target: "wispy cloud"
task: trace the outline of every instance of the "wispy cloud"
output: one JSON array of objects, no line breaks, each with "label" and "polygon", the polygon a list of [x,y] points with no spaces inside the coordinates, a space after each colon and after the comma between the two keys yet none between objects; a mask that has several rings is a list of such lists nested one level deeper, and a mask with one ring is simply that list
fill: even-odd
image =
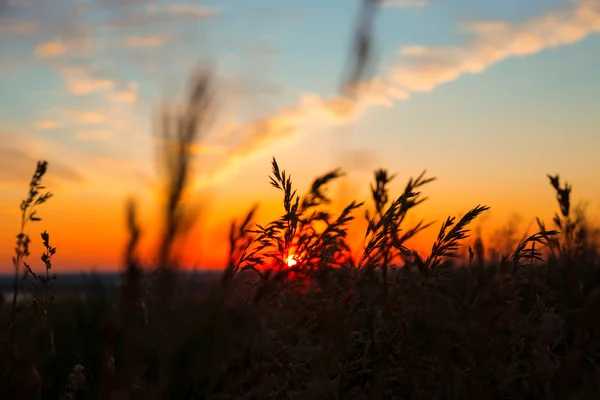
[{"label": "wispy cloud", "polygon": [[[126,132],[126,126],[136,130],[135,121],[125,119],[108,122],[106,126],[101,125],[74,130],[72,141],[56,141],[55,138],[43,135],[35,136],[15,134],[16,129],[0,130],[0,186],[13,186],[17,184],[22,188],[22,182],[30,178],[37,160],[48,160],[50,167],[49,182],[52,186],[75,185],[113,185],[109,191],[118,192],[137,185],[141,188],[147,186],[149,178],[145,172],[152,166],[140,157],[135,148],[129,148],[123,156],[114,153],[111,149],[120,147],[123,136],[113,132]],[[97,142],[92,146],[82,147],[80,142]],[[65,110],[61,113],[66,116],[69,111]],[[121,116],[110,113],[111,117]],[[61,114],[60,110],[56,109],[56,113]],[[139,146],[139,140],[135,143]]]},{"label": "wispy cloud", "polygon": [[68,68],[61,69],[66,87],[69,93],[75,96],[80,96],[98,93],[102,93],[110,102],[131,104],[136,102],[138,98],[138,87],[137,83],[133,83],[121,84],[114,80],[106,77],[100,77],[96,76],[86,68]]},{"label": "wispy cloud", "polygon": [[68,56],[89,55],[91,50],[91,41],[90,37],[84,35],[79,37],[67,38],[68,39],[57,37],[50,40],[46,40],[38,44],[35,48],[34,53],[37,58],[47,59]]},{"label": "wispy cloud", "polygon": [[[18,183],[20,184],[30,176],[37,161],[37,159],[24,151],[13,148],[5,147],[0,147],[0,182],[7,183]],[[52,176],[51,180],[56,178],[71,183],[80,183],[84,181],[83,176],[74,169],[53,159],[50,161]]]},{"label": "wispy cloud", "polygon": [[136,91],[134,90],[128,89],[130,90],[122,90],[116,91],[109,96],[109,98],[112,102],[119,103],[134,103],[138,100],[138,95]]},{"label": "wispy cloud", "polygon": [[369,108],[379,106],[392,106],[394,101],[409,99],[413,93],[433,91],[437,86],[459,79],[463,75],[481,73],[491,66],[509,58],[533,55],[545,49],[577,43],[592,34],[600,32],[600,2],[596,0],[584,0],[576,3],[571,9],[551,12],[518,24],[499,21],[474,23],[467,26],[467,30],[474,38],[467,46],[457,47],[410,46],[400,49],[398,62],[385,73],[368,82],[360,84],[356,101],[338,96],[328,99],[311,94],[304,95],[295,106],[237,129],[232,135],[238,139],[218,166],[216,174],[235,167],[236,163],[264,150],[275,143],[297,134],[300,128],[315,126],[327,126],[351,122]]},{"label": "wispy cloud", "polygon": [[85,68],[67,68],[62,71],[66,86],[69,92],[74,95],[84,95],[114,88],[116,84],[113,80],[109,79],[93,77]]},{"label": "wispy cloud", "polygon": [[67,45],[61,41],[56,40],[54,41],[48,41],[40,44],[36,47],[35,51],[35,55],[40,58],[51,58],[61,56],[67,54],[69,50]]},{"label": "wispy cloud", "polygon": [[168,36],[128,36],[125,41],[125,46],[131,48],[139,48],[158,47],[162,46],[171,40]]},{"label": "wispy cloud", "polygon": [[83,113],[78,113],[76,116],[77,121],[81,123],[88,124],[98,124],[103,123],[105,122],[105,118],[102,114],[95,112],[81,112]]},{"label": "wispy cloud", "polygon": [[75,132],[75,139],[82,141],[104,141],[109,140],[113,137],[110,132],[105,130],[83,130]]},{"label": "wispy cloud", "polygon": [[381,8],[421,8],[425,7],[429,4],[429,0],[388,0],[381,3]]},{"label": "wispy cloud", "polygon": [[42,120],[38,121],[34,124],[35,128],[39,130],[51,130],[61,126],[60,122],[54,120],[50,120],[46,119],[47,120]]},{"label": "wispy cloud", "polygon": [[399,63],[389,73],[387,77],[391,87],[398,88],[412,92],[427,92],[442,84],[455,80],[466,74],[476,74],[484,71],[491,66],[508,58],[532,55],[549,48],[577,43],[591,34],[600,32],[600,2],[593,0],[581,1],[570,10],[554,12],[530,20],[521,25],[515,25],[500,21],[472,23],[464,28],[476,38],[469,45],[461,48],[447,47],[412,46],[401,49]]}]

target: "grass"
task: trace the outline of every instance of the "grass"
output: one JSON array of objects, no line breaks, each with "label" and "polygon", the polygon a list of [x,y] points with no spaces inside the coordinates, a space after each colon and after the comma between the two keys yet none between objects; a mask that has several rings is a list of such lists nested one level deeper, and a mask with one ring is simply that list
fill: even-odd
[{"label": "grass", "polygon": [[[538,219],[539,231],[519,241],[509,253],[487,248],[479,236],[468,242],[471,223],[489,208],[478,204],[460,218],[450,217],[443,222],[428,254],[424,257],[409,247],[409,240],[433,224],[424,220],[407,227],[407,215],[427,199],[421,193],[433,179],[424,173],[406,183],[404,190],[396,196],[388,191],[394,177],[386,169],[376,169],[371,187],[371,204],[351,202],[337,215],[330,210],[326,187],[344,174],[341,170],[332,170],[315,179],[305,195],[299,195],[289,174],[273,159],[270,183],[282,196],[282,216],[266,225],[254,222],[256,207],[230,226],[228,259],[219,281],[187,281],[180,272],[177,253],[199,212],[182,201],[191,176],[192,146],[212,123],[214,85],[210,74],[203,72],[196,77],[185,108],[179,111],[165,108],[158,152],[164,186],[162,234],[155,265],[142,265],[137,248],[142,234],[135,201],[129,200],[126,207],[129,239],[125,246],[123,279],[116,293],[109,292],[99,280],[92,280],[84,296],[62,296],[55,292],[56,277],[52,272],[55,253],[49,232],[33,239],[27,233],[30,223],[40,223],[38,208],[52,197],[41,184],[49,164],[39,161],[21,208],[22,220],[15,247],[13,298],[0,297],[0,398],[23,399],[414,399],[588,399],[600,397],[600,324],[595,314],[600,306],[600,263],[598,230],[571,207],[571,187],[555,175],[548,178],[557,195],[558,210],[550,230]],[[369,72],[372,21],[378,0],[368,0],[357,23],[352,61],[342,85],[348,95]],[[360,212],[368,223],[358,255],[348,243],[347,229]],[[29,264],[29,244],[35,239],[44,243],[41,274]],[[468,246],[468,258],[459,258],[461,246]],[[31,295],[27,301],[16,301],[27,290]]]}]

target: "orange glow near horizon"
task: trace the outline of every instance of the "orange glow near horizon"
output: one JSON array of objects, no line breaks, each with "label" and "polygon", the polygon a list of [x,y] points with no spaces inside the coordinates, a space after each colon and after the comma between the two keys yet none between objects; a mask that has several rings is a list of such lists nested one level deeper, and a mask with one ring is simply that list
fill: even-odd
[{"label": "orange glow near horizon", "polygon": [[[128,235],[124,218],[124,201],[116,196],[102,201],[89,203],[78,201],[80,197],[57,190],[52,190],[56,195],[38,209],[43,221],[29,224],[26,230],[32,240],[30,262],[33,268],[40,267],[39,257],[43,251],[39,234],[45,230],[49,232],[52,245],[57,247],[57,253],[54,259],[54,269],[59,272],[66,271],[87,271],[93,268],[99,271],[122,269]],[[208,205],[205,213],[201,215],[197,228],[192,231],[182,250],[182,264],[187,268],[202,268],[221,269],[225,264],[228,247],[227,235],[231,220],[243,218],[252,202],[238,199],[228,193],[218,193],[218,202]],[[439,193],[434,193],[429,200],[408,216],[404,225],[406,230],[423,218],[427,222],[435,221],[434,225],[413,238],[407,245],[422,254],[429,252],[443,220],[450,215],[459,216],[470,208],[462,204],[471,204],[459,198],[451,202]],[[156,239],[161,227],[157,205],[142,198],[142,208],[140,218],[142,233],[138,253],[144,264],[151,265],[156,255]],[[18,210],[18,202],[1,199],[0,204],[6,223],[0,233],[0,258],[0,273],[9,273],[12,269],[10,261],[13,254],[15,236],[18,231],[20,218]],[[511,221],[511,209],[502,203],[492,203],[492,209],[470,225],[471,237],[463,242],[469,245],[480,228],[484,242],[493,245],[498,242],[493,235]],[[264,197],[253,222],[263,225],[281,216],[283,211],[278,193],[268,190],[236,197],[248,199]],[[537,226],[531,225],[529,216],[537,214],[548,224],[555,210],[554,200],[551,196],[539,196],[540,201],[531,200],[537,207],[537,212],[523,208],[516,236],[521,237],[527,229],[534,230]],[[347,240],[355,257],[360,256],[366,224],[363,217],[365,206],[354,213],[356,219],[350,223]],[[284,263],[290,267],[298,264],[299,257],[292,248]],[[333,216],[338,215],[348,199],[335,200],[331,208]],[[364,199],[362,195],[355,193],[351,196]],[[590,208],[592,215],[598,214],[595,208]],[[334,200],[335,190],[331,190]]]},{"label": "orange glow near horizon", "polygon": [[[45,230],[50,234],[51,244],[57,247],[54,267],[56,271],[87,271],[93,268],[99,271],[117,270],[123,268],[124,252],[129,236],[125,219],[125,201],[129,192],[136,193],[140,208],[139,220],[142,232],[138,252],[141,261],[150,267],[156,258],[157,238],[162,226],[161,218],[163,205],[159,199],[157,187],[138,192],[136,187],[125,188],[120,184],[109,185],[109,178],[86,185],[67,185],[53,182],[54,172],[51,163],[48,175],[48,188],[54,195],[47,203],[40,206],[38,214],[43,221],[28,224],[26,231],[32,240],[30,261],[33,267],[40,266],[39,257],[43,251],[39,234]],[[422,219],[435,224],[407,242],[407,246],[423,255],[427,255],[438,233],[441,223],[449,216],[460,217],[476,204],[487,204],[492,208],[471,224],[471,237],[463,242],[469,245],[479,229],[485,244],[494,245],[499,242],[497,232],[509,224],[514,214],[520,215],[516,236],[520,237],[536,228],[534,219],[537,215],[550,226],[552,216],[557,210],[555,195],[545,176],[538,174],[533,178],[517,180],[511,188],[470,184],[461,178],[441,177],[422,191],[428,200],[409,213],[402,229],[410,229]],[[193,205],[199,198],[201,207],[198,224],[189,234],[181,250],[181,265],[189,269],[198,268],[222,269],[226,263],[229,228],[232,220],[241,221],[255,202],[260,204],[252,222],[264,226],[284,214],[280,191],[269,186],[267,176],[270,172],[270,156],[266,155],[228,177],[218,186],[194,194],[188,203]],[[354,256],[360,258],[366,226],[364,211],[373,207],[368,188],[371,175],[351,173],[333,184],[326,190],[333,203],[328,208],[334,218],[353,200],[367,202],[353,213],[354,219],[349,225],[347,240]],[[23,176],[22,183],[13,183],[8,196],[0,198],[0,209],[3,228],[0,232],[0,273],[10,273],[15,240],[20,220],[19,206],[21,197],[27,193],[27,175]],[[303,167],[297,158],[276,154],[280,167],[293,175],[293,184],[301,196],[309,187],[314,178],[332,168],[327,166]],[[583,200],[591,200],[588,210],[596,223],[600,214],[597,189],[590,181],[581,179],[574,181],[573,205]],[[407,179],[419,172],[420,168],[398,168],[390,166],[391,172],[402,171],[390,186],[390,198],[400,194]],[[293,247],[282,261],[290,267],[302,260]],[[113,175],[112,180],[119,182],[117,177]],[[438,176],[434,170],[431,176]]]}]

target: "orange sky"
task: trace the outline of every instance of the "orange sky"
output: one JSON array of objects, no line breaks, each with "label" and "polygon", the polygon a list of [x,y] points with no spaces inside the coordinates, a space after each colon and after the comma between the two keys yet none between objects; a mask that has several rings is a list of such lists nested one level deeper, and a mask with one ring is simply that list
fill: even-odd
[{"label": "orange sky", "polygon": [[[34,239],[32,265],[43,265],[38,260],[42,250],[39,233],[45,229],[50,233],[52,243],[59,248],[54,262],[57,270],[111,269],[121,265],[124,247],[127,240],[124,219],[125,194],[90,195],[48,186],[56,195],[39,208],[43,221],[29,224],[28,232]],[[449,215],[460,215],[478,203],[492,205],[492,210],[487,212],[483,218],[473,224],[472,228],[482,227],[485,238],[506,225],[513,214],[518,213],[522,218],[520,230],[523,234],[536,214],[548,222],[556,208],[552,189],[543,175],[539,180],[541,190],[533,189],[528,190],[519,184],[514,188],[521,192],[520,210],[515,209],[513,199],[514,193],[498,194],[487,188],[471,187],[462,192],[455,190],[452,184],[438,180],[425,187],[423,193],[430,197],[407,221],[407,228],[421,218],[438,222],[410,243],[416,250],[427,252],[430,248],[442,222]],[[264,224],[280,215],[283,209],[278,191],[270,186],[267,179],[270,164],[266,161],[262,179],[256,177],[256,189],[250,190],[243,185],[235,186],[235,182],[241,181],[239,176],[230,177],[231,184],[212,191],[207,190],[197,197],[203,205],[203,212],[196,230],[191,236],[184,260],[190,266],[200,265],[220,268],[224,264],[227,247],[227,234],[232,218],[242,218],[257,200],[261,203],[255,221]],[[337,212],[354,197],[365,200],[367,196],[369,174],[352,174],[331,185],[329,194],[336,199],[331,208]],[[148,192],[138,198],[142,207],[143,257],[147,260],[155,254],[155,247],[152,242],[156,235],[158,203],[152,200],[152,191]],[[7,222],[0,234],[1,243],[14,242],[14,235],[18,228],[18,204],[11,204],[2,198],[3,221]],[[355,213],[358,222],[351,227],[350,239],[355,249],[359,249],[364,229],[364,208]],[[308,188],[310,177],[300,174],[291,173],[301,194]],[[408,176],[400,173],[394,182],[392,194],[399,194]],[[4,259],[11,259],[11,246],[3,246],[0,255]],[[19,191],[26,193],[25,179]],[[48,174],[53,174],[51,165]],[[581,191],[574,190],[578,196]]]}]

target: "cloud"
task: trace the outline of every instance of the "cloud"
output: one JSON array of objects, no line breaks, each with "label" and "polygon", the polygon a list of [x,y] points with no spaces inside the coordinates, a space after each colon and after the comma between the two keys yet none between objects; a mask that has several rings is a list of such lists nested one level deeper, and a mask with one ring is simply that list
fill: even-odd
[{"label": "cloud", "polygon": [[128,36],[125,40],[125,46],[131,48],[139,48],[158,47],[162,46],[170,40],[170,38],[165,36]]},{"label": "cloud", "polygon": [[69,92],[74,95],[84,95],[101,91],[104,91],[115,88],[116,84],[113,80],[92,77],[86,69],[82,68],[65,68],[63,72],[65,83]]},{"label": "cloud", "polygon": [[[262,152],[274,145],[284,140],[293,138],[300,130],[310,131],[323,126],[342,125],[356,119],[364,112],[365,108],[351,99],[340,96],[336,96],[330,99],[324,99],[314,93],[306,93],[301,98],[297,105],[281,111],[277,114],[259,119],[249,124],[244,125],[236,124],[226,124],[223,128],[227,133],[218,132],[216,136],[225,140],[228,144],[223,152],[211,153],[217,156],[221,154],[220,158],[218,157],[205,167],[207,174],[199,185],[212,183],[227,175],[235,168],[237,164]],[[218,147],[223,146],[217,142]]]},{"label": "cloud", "polygon": [[66,54],[69,52],[69,48],[64,42],[57,40],[40,43],[35,49],[35,53],[36,57],[41,58],[52,58],[61,56]]},{"label": "cloud", "polygon": [[388,80],[393,87],[412,92],[429,92],[441,84],[453,81],[466,74],[478,74],[495,64],[509,58],[531,55],[550,48],[577,43],[591,34],[600,32],[600,2],[594,0],[580,1],[572,10],[553,12],[530,20],[521,25],[514,25],[499,21],[473,23],[464,28],[476,38],[469,45],[461,48],[443,47],[410,46],[401,49],[399,63],[388,73]]},{"label": "cloud", "polygon": [[[17,183],[21,185],[29,179],[33,173],[38,160],[26,152],[12,148],[0,147],[0,182]],[[50,178],[56,177],[64,181],[72,183],[81,183],[85,179],[75,169],[53,160],[49,160],[49,166],[48,170]]]},{"label": "cloud", "polygon": [[391,107],[395,101],[409,99],[413,93],[433,91],[437,86],[459,79],[462,75],[481,73],[493,65],[509,58],[531,55],[546,49],[577,43],[592,34],[600,32],[600,2],[596,0],[584,0],[576,3],[571,9],[551,12],[518,25],[500,21],[487,21],[470,24],[464,28],[474,37],[467,46],[457,47],[410,46],[400,49],[398,62],[384,73],[368,82],[360,83],[356,88],[357,97],[353,99],[338,96],[328,99],[324,99],[314,94],[304,94],[296,106],[286,109],[275,115],[263,118],[235,130],[228,138],[233,137],[235,143],[216,168],[217,172],[232,169],[236,163],[263,151],[273,144],[297,134],[300,128],[345,124],[353,121],[369,108],[382,106]]},{"label": "cloud", "polygon": [[105,122],[105,118],[102,114],[95,112],[83,112],[76,115],[76,118],[78,122],[86,124],[99,124]]},{"label": "cloud", "polygon": [[40,43],[35,47],[34,53],[37,58],[46,59],[55,58],[72,55],[80,55],[85,54],[90,51],[91,45],[88,38],[80,37],[82,38],[75,38],[67,40],[63,40],[58,38]]},{"label": "cloud", "polygon": [[120,91],[117,91],[111,94],[109,97],[110,100],[117,103],[134,103],[137,101],[138,97],[137,93],[135,91],[131,90],[124,90]]},{"label": "cloud", "polygon": [[61,126],[60,122],[53,120],[40,120],[35,123],[35,128],[39,130],[51,130]]},{"label": "cloud", "polygon": [[86,95],[93,96],[82,103],[78,98],[72,99],[81,106],[63,107],[54,107],[44,111],[43,118],[60,121],[62,127],[72,133],[74,139],[81,141],[111,142],[110,147],[114,149],[136,146],[134,151],[125,152],[124,156],[130,157],[135,154],[136,158],[145,151],[138,146],[140,140],[147,131],[144,116],[134,107],[138,97],[138,82],[122,83],[107,77],[101,77],[94,72],[83,68],[75,68],[71,67],[61,69],[68,92],[76,97]]},{"label": "cloud", "polygon": [[111,132],[104,130],[84,130],[82,131],[78,131],[74,134],[76,139],[82,141],[104,141],[108,140],[112,138]]},{"label": "cloud", "polygon": [[[152,162],[147,159],[147,155],[137,149],[142,145],[140,139],[132,138],[131,145],[124,148],[120,145],[115,145],[114,141],[123,139],[122,135],[115,136],[112,132],[125,132],[128,127],[136,128],[131,120],[125,120],[120,128],[95,126],[91,129],[81,129],[77,131],[79,138],[60,142],[51,137],[43,135],[32,136],[21,134],[18,130],[0,131],[0,187],[23,188],[33,174],[37,160],[47,160],[49,164],[47,183],[50,188],[69,186],[76,190],[75,185],[83,187],[109,187],[104,193],[121,197],[123,190],[145,190],[151,180],[146,171],[152,171]],[[95,141],[94,145],[82,146],[83,141]],[[114,123],[120,124],[121,120]]]},{"label": "cloud", "polygon": [[382,2],[380,7],[385,8],[421,8],[425,7],[429,4],[429,0],[389,0]]},{"label": "cloud", "polygon": [[138,84],[133,82],[122,84],[110,78],[98,77],[94,76],[88,69],[75,67],[68,67],[61,70],[66,87],[69,93],[75,96],[79,96],[88,95],[96,93],[102,93],[110,102],[122,104],[132,104],[136,102],[138,98]]},{"label": "cloud", "polygon": [[107,96],[107,97],[110,102],[122,104],[131,104],[135,103],[138,99],[138,84],[134,82],[129,82],[131,83],[126,84],[124,88],[112,90],[114,91]]},{"label": "cloud", "polygon": [[57,38],[39,43],[35,48],[34,53],[36,57],[43,59],[49,59],[72,55],[85,55],[90,53],[91,47],[91,39],[85,35],[80,37],[77,37],[66,39]]},{"label": "cloud", "polygon": [[40,53],[45,54],[42,49],[47,49],[50,54],[61,53],[57,55],[64,55],[89,50],[91,42],[91,36],[94,30],[94,26],[86,14],[87,6],[82,2],[70,0],[58,0],[51,2],[40,0],[31,0],[29,5],[25,7],[21,7],[20,15],[32,21],[35,25],[35,29],[36,37],[44,41],[41,45]]}]

